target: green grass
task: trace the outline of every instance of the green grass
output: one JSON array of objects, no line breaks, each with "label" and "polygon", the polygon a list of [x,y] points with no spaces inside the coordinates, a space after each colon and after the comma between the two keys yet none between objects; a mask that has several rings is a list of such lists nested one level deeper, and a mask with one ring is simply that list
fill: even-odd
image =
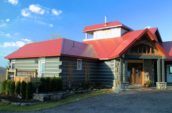
[{"label": "green grass", "polygon": [[77,94],[69,97],[65,99],[60,100],[55,102],[45,102],[41,103],[28,106],[20,106],[8,104],[2,103],[0,103],[0,111],[12,111],[14,112],[17,111],[15,112],[20,111],[34,111],[46,109],[53,108],[61,105],[68,104],[73,102],[77,102],[77,101],[92,97],[105,94],[109,94],[113,92],[112,91],[107,89],[103,89],[105,90],[101,90],[93,91],[89,93],[81,94]]}]

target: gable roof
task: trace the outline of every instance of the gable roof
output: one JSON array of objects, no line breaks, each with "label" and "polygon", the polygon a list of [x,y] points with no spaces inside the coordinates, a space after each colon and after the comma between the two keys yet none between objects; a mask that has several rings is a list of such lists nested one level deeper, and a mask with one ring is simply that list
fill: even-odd
[{"label": "gable roof", "polygon": [[157,40],[161,43],[163,42],[160,35],[158,28],[154,27],[153,28],[149,28],[149,29],[152,33],[156,35]]},{"label": "gable roof", "polygon": [[96,24],[88,26],[85,27],[83,31],[84,32],[94,31],[97,30],[106,28],[117,27],[122,27],[126,29],[131,30],[130,28],[118,21],[114,21],[112,22],[102,23],[100,24]]},{"label": "gable roof", "polygon": [[[156,42],[157,40],[156,36],[153,34],[152,33],[149,29],[143,29],[145,30],[141,30],[131,31],[125,34],[121,37],[115,38],[103,39],[95,40],[85,41],[84,43],[92,45],[95,49],[95,50],[97,53],[98,58],[103,60],[104,59],[109,59],[116,58],[120,56],[126,51],[127,51],[129,47],[130,47],[145,34],[148,34],[150,39],[151,39],[151,40]],[[165,54],[165,53],[161,47],[162,52]],[[158,47],[161,45],[157,44]]]},{"label": "gable roof", "polygon": [[73,56],[89,58],[97,58],[96,53],[92,47],[91,45],[80,43],[82,42],[73,41],[68,39],[60,38],[59,39],[55,39],[46,41],[31,43],[24,46],[19,49],[11,54],[5,57],[5,58],[9,59],[26,58],[30,58],[45,57],[62,56]]},{"label": "gable roof", "polygon": [[118,21],[113,21],[115,22],[109,22],[101,24],[97,24],[89,26],[84,27],[84,32],[90,32],[95,30],[113,27],[122,27],[128,30],[125,34],[120,37],[109,38],[107,39],[102,39],[86,40],[83,42],[72,41],[72,40],[62,38],[45,41],[33,43],[28,44],[20,48],[16,51],[5,57],[5,58],[9,59],[26,58],[33,58],[46,57],[63,56],[67,56],[80,57],[96,59],[104,60],[111,59],[119,57],[123,54],[137,41],[141,39],[143,35],[147,34],[149,36],[150,40],[154,42],[156,47],[164,54],[162,55],[167,55],[168,57],[172,57],[171,49],[172,47],[172,43],[163,43],[162,45],[162,41],[159,32],[157,28],[152,28],[140,30],[132,30],[128,27]]}]

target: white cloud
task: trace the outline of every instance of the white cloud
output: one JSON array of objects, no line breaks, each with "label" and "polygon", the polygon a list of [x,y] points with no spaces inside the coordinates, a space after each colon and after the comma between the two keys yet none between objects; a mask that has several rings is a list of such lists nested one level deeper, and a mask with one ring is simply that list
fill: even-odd
[{"label": "white cloud", "polygon": [[29,10],[25,8],[26,9],[22,9],[21,11],[21,15],[25,17],[31,16],[30,15],[30,14]]},{"label": "white cloud", "polygon": [[61,10],[53,9],[52,8],[51,13],[56,16],[57,16],[61,14],[63,12]]},{"label": "white cloud", "polygon": [[19,1],[17,0],[8,0],[8,4],[9,3],[13,5],[17,5]]},{"label": "white cloud", "polygon": [[11,20],[8,18],[4,20],[0,20],[0,28],[5,27],[6,27]]},{"label": "white cloud", "polygon": [[0,47],[6,48],[9,47],[20,47],[25,46],[23,45],[33,42],[29,39],[25,38],[24,39],[20,39],[22,40],[11,42],[13,41],[9,42],[5,42],[1,44],[0,43]]},{"label": "white cloud", "polygon": [[4,21],[9,22],[10,22],[10,19],[8,18]]},{"label": "white cloud", "polygon": [[49,24],[49,28],[50,26],[51,28],[55,26],[53,24]]},{"label": "white cloud", "polygon": [[43,15],[45,13],[45,9],[44,9],[39,5],[35,4],[31,4],[29,7],[29,10],[33,13]]},{"label": "white cloud", "polygon": [[19,33],[15,32],[17,33],[7,33],[0,31],[0,37],[5,38],[13,38],[19,35]]},{"label": "white cloud", "polygon": [[52,15],[58,16],[63,13],[61,12],[63,11],[56,9],[50,9],[42,6],[38,4],[33,4],[29,5],[29,6],[30,7],[22,9],[21,11],[21,15],[25,17],[28,17],[32,15],[32,14],[39,15],[51,14]]}]

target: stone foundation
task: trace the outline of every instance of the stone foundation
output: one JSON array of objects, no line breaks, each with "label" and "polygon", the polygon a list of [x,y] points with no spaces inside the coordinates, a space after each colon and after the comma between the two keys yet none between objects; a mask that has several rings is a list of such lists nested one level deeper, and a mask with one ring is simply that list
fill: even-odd
[{"label": "stone foundation", "polygon": [[167,83],[165,82],[156,82],[156,88],[160,90],[165,90],[167,87]]}]

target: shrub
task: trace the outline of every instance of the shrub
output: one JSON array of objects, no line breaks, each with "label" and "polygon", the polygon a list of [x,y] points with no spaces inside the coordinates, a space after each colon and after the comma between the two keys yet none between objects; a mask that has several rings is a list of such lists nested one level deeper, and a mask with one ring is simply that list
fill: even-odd
[{"label": "shrub", "polygon": [[10,95],[11,85],[11,80],[7,80],[6,87],[6,95]]},{"label": "shrub", "polygon": [[11,96],[15,94],[15,82],[13,81],[9,81],[9,95]]},{"label": "shrub", "polygon": [[151,82],[153,81],[150,80],[146,81],[147,82],[143,85],[146,87],[151,87],[153,83]]},{"label": "shrub", "polygon": [[26,99],[31,99],[33,95],[33,86],[31,82],[30,82],[26,84]]},{"label": "shrub", "polygon": [[53,77],[55,78],[46,77],[48,78],[41,78],[40,81],[39,92],[51,92],[58,91],[62,89],[62,82],[61,78]]},{"label": "shrub", "polygon": [[2,93],[5,94],[6,94],[6,90],[7,80],[6,80],[2,82]]},{"label": "shrub", "polygon": [[21,84],[21,88],[20,92],[21,92],[22,99],[25,99],[26,97],[26,82],[23,81]]},{"label": "shrub", "polygon": [[18,81],[16,84],[15,89],[15,93],[16,95],[20,95],[21,93],[20,94],[21,86],[21,82]]}]

